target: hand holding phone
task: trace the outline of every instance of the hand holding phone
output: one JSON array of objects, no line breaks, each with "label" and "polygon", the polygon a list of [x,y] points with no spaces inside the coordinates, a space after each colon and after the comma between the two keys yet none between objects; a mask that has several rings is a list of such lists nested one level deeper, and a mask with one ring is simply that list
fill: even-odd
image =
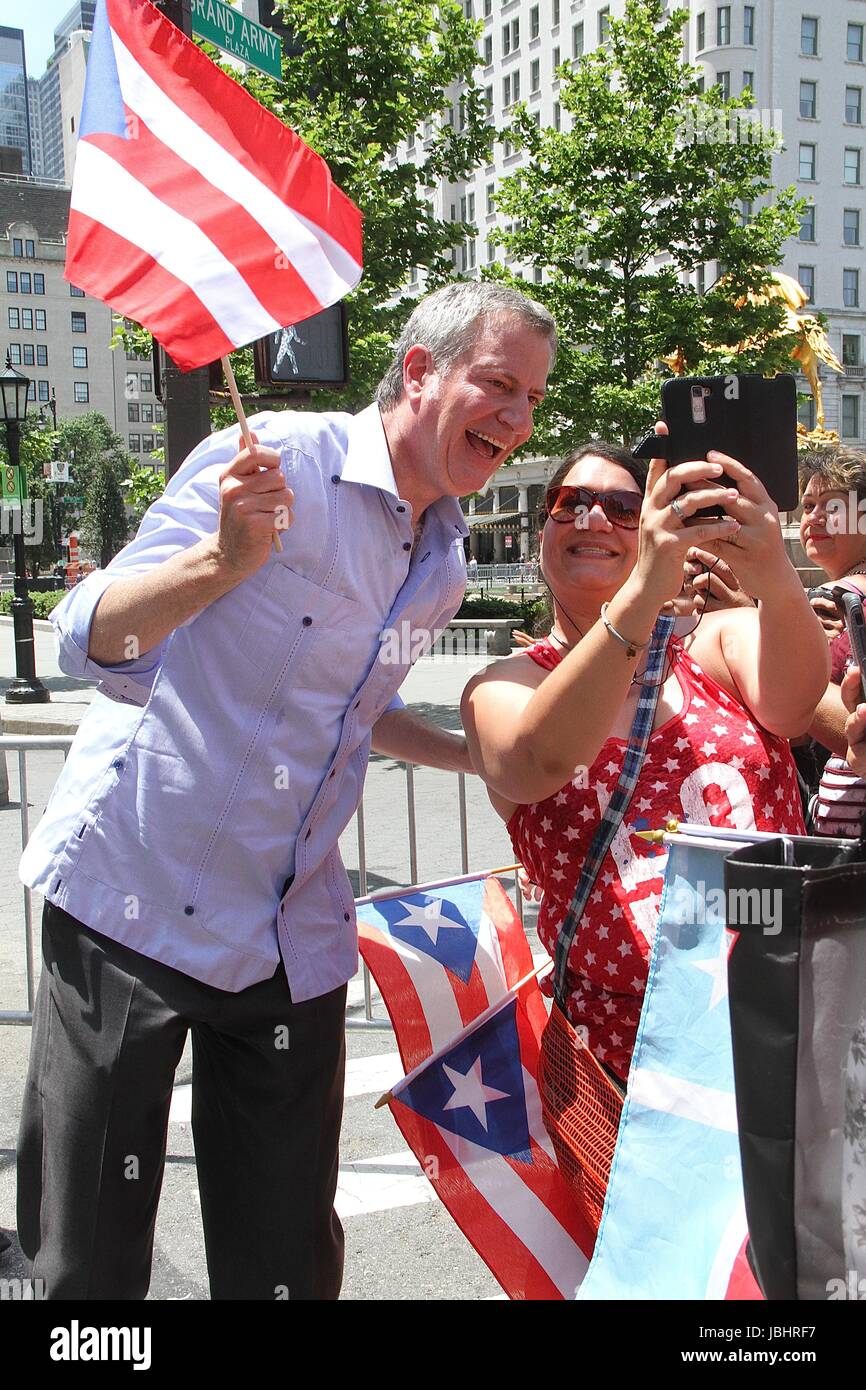
[{"label": "hand holding phone", "polygon": [[833,590],[833,594],[844,616],[850,643],[853,661],[860,669],[861,702],[866,702],[866,619],[863,608],[863,596],[859,593],[836,585]]}]

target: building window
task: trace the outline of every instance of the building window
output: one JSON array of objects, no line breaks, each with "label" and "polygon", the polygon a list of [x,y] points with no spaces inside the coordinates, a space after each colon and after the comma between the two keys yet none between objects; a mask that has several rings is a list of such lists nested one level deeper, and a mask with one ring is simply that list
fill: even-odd
[{"label": "building window", "polygon": [[134,404],[130,402],[128,404],[128,422],[133,423],[139,423],[141,418],[139,404]]},{"label": "building window", "polygon": [[38,383],[38,400],[41,402],[48,402],[50,398],[49,382],[46,380],[40,380]]},{"label": "building window", "polygon": [[552,13],[552,27],[558,27],[560,23],[560,15],[561,5],[560,0],[553,0]]},{"label": "building window", "polygon": [[851,269],[843,269],[843,306],[847,308],[858,308],[860,300],[859,291],[859,269],[849,268]]},{"label": "building window", "polygon": [[17,366],[21,365],[22,356],[21,351],[21,345],[17,343],[11,343],[9,346],[9,354],[12,365]]},{"label": "building window", "polygon": [[73,398],[75,403],[89,403],[90,398],[89,391],[89,383],[85,381],[75,381],[73,384]]},{"label": "building window", "polygon": [[491,66],[493,62],[493,42],[492,35],[487,34],[484,39],[484,63],[485,67]]},{"label": "building window", "polygon": [[8,271],[6,273],[6,285],[7,293],[17,293],[18,289],[18,272]]},{"label": "building window", "polygon": [[730,75],[729,71],[717,72],[717,79],[716,84],[720,90],[724,101],[730,99],[731,92]]},{"label": "building window", "polygon": [[725,6],[719,6],[717,10],[717,42],[718,46],[726,46],[730,44],[731,30],[731,8],[729,4]]},{"label": "building window", "polygon": [[36,400],[36,383],[31,380],[28,387],[27,398],[28,402]]},{"label": "building window", "polygon": [[844,366],[861,366],[861,342],[859,334],[850,334],[842,333],[842,354],[841,359]]},{"label": "building window", "polygon": [[486,213],[489,217],[495,213],[495,184],[491,183],[486,186]]},{"label": "building window", "polygon": [[21,326],[23,330],[33,330],[33,309],[26,308],[21,310]]},{"label": "building window", "polygon": [[800,81],[799,109],[800,117],[806,119],[815,119],[817,115],[817,81]]},{"label": "building window", "polygon": [[856,209],[845,209],[843,215],[843,236],[844,244],[848,246],[860,246],[860,212]]},{"label": "building window", "polygon": [[561,105],[558,101],[553,104],[553,125],[556,132],[561,131]]},{"label": "building window", "polygon": [[35,311],[35,327],[37,331],[46,331],[47,325],[46,311],[38,308]]},{"label": "building window", "polygon": [[486,114],[489,120],[493,115],[493,85],[487,85],[484,90],[484,105]]},{"label": "building window", "polygon": [[492,13],[492,0],[484,0],[483,12],[485,18],[490,17]]},{"label": "building window", "polygon": [[814,181],[816,177],[816,145],[802,142],[799,146],[799,168],[798,179],[808,181]]},{"label": "building window", "polygon": [[847,61],[863,62],[864,26],[860,23],[849,23],[847,27]]},{"label": "building window", "polygon": [[27,366],[31,366],[35,365],[34,345],[25,343],[23,346],[23,365]]},{"label": "building window", "polygon": [[84,291],[74,285],[70,285],[70,295],[73,297],[85,297]]},{"label": "building window", "polygon": [[141,423],[153,423],[153,404],[143,403],[141,405]]},{"label": "building window", "polygon": [[48,366],[48,347],[44,344],[38,344],[36,347],[36,366]]},{"label": "building window", "polygon": [[862,104],[862,88],[850,86],[845,90],[845,119],[847,123],[856,124],[861,124]]},{"label": "building window", "polygon": [[702,51],[706,46],[706,18],[705,13],[701,12],[697,17],[696,43],[697,51]]},{"label": "building window", "polygon": [[129,434],[129,452],[136,453],[140,452],[141,446],[141,441],[140,434]]},{"label": "building window", "polygon": [[561,60],[561,52],[559,46],[554,46],[552,53],[552,67],[554,80],[558,80],[557,75],[557,71],[560,66]]},{"label": "building window", "polygon": [[27,272],[21,272],[19,276],[19,286],[21,294],[31,294],[32,290],[32,280],[31,273]]},{"label": "building window", "polygon": [[860,433],[860,400],[858,396],[842,395],[842,404],[841,434],[843,439],[859,439]]},{"label": "building window", "polygon": [[20,329],[20,311],[16,308],[8,308],[8,328],[16,330]]},{"label": "building window", "polygon": [[799,234],[799,240],[809,242],[815,242],[815,210],[814,205],[809,205],[801,215]]},{"label": "building window", "polygon": [[506,108],[519,101],[520,97],[520,76],[519,71],[515,71],[503,79],[503,104]]},{"label": "building window", "polygon": [[158,402],[155,407],[155,418],[156,422],[160,423],[164,421],[165,415],[163,407]]},{"label": "building window", "polygon": [[502,27],[502,48],[503,56],[507,56],[508,54],[517,50],[520,46],[519,23],[519,19],[515,19]]},{"label": "building window", "polygon": [[598,19],[598,40],[599,44],[605,44],[609,36],[610,12],[610,7],[608,5],[599,12]]},{"label": "building window", "polygon": [[815,267],[812,265],[800,265],[798,268],[798,279],[807,297],[807,302],[815,302]]},{"label": "building window", "polygon": [[741,91],[749,91],[754,95],[755,79],[755,75],[753,70],[744,70],[742,74],[742,84]]},{"label": "building window", "polygon": [[575,60],[579,59],[583,56],[584,50],[584,25],[582,21],[573,26],[572,33],[572,55]]},{"label": "building window", "polygon": [[33,278],[33,292],[37,295],[45,295],[45,279],[43,273],[34,273]]},{"label": "building window", "polygon": [[149,453],[153,451],[154,445],[154,438],[153,434],[142,434],[142,452]]},{"label": "building window", "polygon": [[530,89],[532,93],[538,93],[540,90],[540,61],[536,59],[531,62],[530,69]]},{"label": "building window", "polygon": [[801,21],[801,54],[808,56],[818,56],[818,17],[802,16]]},{"label": "building window", "polygon": [[797,413],[799,422],[803,424],[808,431],[814,430],[816,423],[816,410],[814,398],[810,396],[807,400],[801,403],[798,407]]},{"label": "building window", "polygon": [[88,369],[88,351],[86,347],[73,347],[72,352],[72,362],[73,368],[80,369]]},{"label": "building window", "polygon": [[747,46],[753,46],[755,43],[755,5],[745,5],[744,10],[743,33],[743,43]]},{"label": "building window", "polygon": [[71,316],[71,331],[74,333],[85,333],[87,330],[86,313],[82,311],[72,311]]},{"label": "building window", "polygon": [[696,290],[699,295],[704,295],[706,286],[706,277],[705,266],[702,264],[698,266],[696,273]]},{"label": "building window", "polygon": [[539,5],[537,4],[530,9],[530,40],[535,39],[539,37],[540,31]]},{"label": "building window", "polygon": [[25,239],[25,257],[31,259],[35,258],[35,245],[34,241],[30,239]]},{"label": "building window", "polygon": [[861,149],[856,147],[847,147],[844,152],[844,182],[849,185],[859,185],[861,181]]},{"label": "building window", "polygon": [[13,256],[17,258],[23,258],[23,241],[19,238],[13,238]]}]

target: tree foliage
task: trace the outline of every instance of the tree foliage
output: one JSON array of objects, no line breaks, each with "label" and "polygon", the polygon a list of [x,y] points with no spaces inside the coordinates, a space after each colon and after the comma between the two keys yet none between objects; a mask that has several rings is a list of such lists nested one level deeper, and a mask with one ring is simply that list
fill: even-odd
[{"label": "tree foliage", "polygon": [[[691,372],[772,371],[786,366],[793,340],[774,338],[782,319],[780,306],[734,303],[767,283],[769,270],[780,263],[783,244],[796,230],[801,206],[794,189],[773,190],[772,156],[780,137],[756,121],[750,91],[726,102],[717,86],[702,93],[700,71],[682,62],[682,30],[689,13],[681,8],[665,17],[664,0],[627,0],[624,19],[610,21],[608,42],[560,70],[559,102],[570,117],[569,130],[538,130],[523,107],[516,115],[512,137],[527,147],[530,161],[501,184],[496,205],[514,226],[501,240],[514,259],[544,272],[543,283],[524,286],[555,314],[563,342],[556,373],[533,439],[533,452],[559,453],[577,439],[599,434],[627,440],[649,427],[658,412],[659,378],[670,373],[659,360],[681,348]],[[709,283],[703,295],[683,277],[710,263],[726,267],[723,282]],[[755,338],[750,350],[736,356],[729,346]],[[506,270],[491,272],[515,280]]]}]

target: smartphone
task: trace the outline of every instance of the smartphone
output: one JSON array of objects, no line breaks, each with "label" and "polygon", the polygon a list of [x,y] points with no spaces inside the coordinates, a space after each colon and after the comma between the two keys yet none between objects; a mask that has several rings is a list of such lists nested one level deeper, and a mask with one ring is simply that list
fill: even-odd
[{"label": "smartphone", "polygon": [[[707,457],[708,452],[715,449],[740,461],[760,479],[780,511],[793,511],[799,503],[797,439],[797,396],[795,378],[785,373],[768,378],[753,373],[720,377],[677,377],[663,382],[661,390],[662,416],[669,429],[668,439],[649,434],[633,452],[637,457],[665,457],[670,465]],[[723,515],[720,508],[707,508],[696,515]],[[722,486],[736,486],[725,474],[718,480]]]},{"label": "smartphone", "polygon": [[863,608],[863,595],[837,585],[833,590],[833,595],[844,616],[854,662],[858,665],[860,672],[861,702],[866,702],[866,619]]}]

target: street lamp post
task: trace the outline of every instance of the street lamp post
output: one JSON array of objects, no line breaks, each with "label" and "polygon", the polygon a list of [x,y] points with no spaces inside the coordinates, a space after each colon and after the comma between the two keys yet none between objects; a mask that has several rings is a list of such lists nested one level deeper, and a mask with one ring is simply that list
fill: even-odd
[{"label": "street lamp post", "polygon": [[[16,669],[16,675],[4,698],[9,703],[41,703],[50,700],[49,692],[36,676],[32,601],[29,597],[26,574],[22,514],[19,525],[12,525],[15,571],[12,607]],[[20,427],[26,416],[30,379],[12,368],[10,356],[7,352],[6,368],[0,375],[0,407],[6,432],[9,461],[16,468],[20,466]]]}]

